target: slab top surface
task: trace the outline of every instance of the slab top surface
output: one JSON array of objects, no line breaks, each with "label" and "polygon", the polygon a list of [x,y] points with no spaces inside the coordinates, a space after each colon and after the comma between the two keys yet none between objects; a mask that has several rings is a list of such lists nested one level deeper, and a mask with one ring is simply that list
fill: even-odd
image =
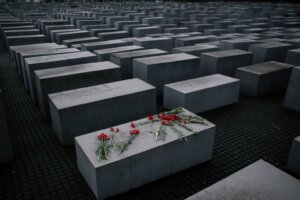
[{"label": "slab top surface", "polygon": [[[88,158],[95,168],[101,167],[112,163],[126,158],[132,156],[142,153],[155,148],[158,148],[166,144],[179,140],[178,136],[170,127],[166,127],[167,136],[164,141],[156,141],[155,133],[158,129],[160,125],[160,122],[152,122],[144,124],[143,123],[148,122],[148,118],[144,118],[133,122],[137,125],[137,129],[140,129],[140,133],[133,141],[126,151],[121,154],[113,150],[111,151],[110,156],[108,160],[97,160],[96,154],[95,154],[97,147],[99,141],[97,141],[97,135],[103,132],[108,134],[110,133],[109,129],[101,130],[80,136],[76,137],[75,139],[77,143],[84,152]],[[126,141],[129,131],[131,130],[130,123],[126,123],[115,127],[120,128],[120,130],[115,137],[117,141]],[[188,124],[194,131],[200,134],[200,135],[194,135],[201,137],[201,130],[202,131],[216,126],[215,125],[205,120],[208,125],[196,124]],[[193,133],[182,128],[176,126],[185,136],[189,136],[193,134]],[[184,109],[184,114],[189,115],[196,115]],[[182,141],[182,145],[188,145],[188,142]],[[144,125],[139,126],[139,124],[143,124]]]},{"label": "slab top surface", "polygon": [[25,59],[28,64],[34,64],[43,63],[59,61],[73,59],[88,57],[92,57],[96,55],[88,51],[81,51],[79,52],[70,53],[62,54],[51,55],[35,57],[27,58]]},{"label": "slab top surface", "polygon": [[188,51],[199,50],[214,49],[218,47],[216,46],[206,44],[200,45],[201,44],[193,46],[189,46],[177,47],[173,49],[184,51]]},{"label": "slab top surface", "polygon": [[215,74],[213,75],[207,76],[178,82],[167,84],[165,86],[173,89],[185,94],[205,89],[223,85],[239,81],[239,79],[237,79],[226,76],[219,74]]},{"label": "slab top surface", "polygon": [[52,68],[40,70],[36,70],[35,72],[37,76],[41,79],[53,78],[57,77],[70,75],[83,73],[95,71],[106,70],[111,69],[115,69],[120,68],[119,66],[112,63],[108,61],[105,61],[103,62],[88,63],[84,64],[74,65],[63,67]]},{"label": "slab top surface", "polygon": [[271,48],[286,47],[292,47],[292,45],[290,44],[275,42],[269,42],[265,43],[252,45],[255,47],[264,48]]},{"label": "slab top surface", "polygon": [[58,93],[50,94],[49,96],[52,101],[55,105],[57,109],[62,109],[80,105],[99,101],[103,100],[135,93],[141,92],[143,91],[155,89],[153,86],[139,79],[131,79],[120,81],[99,85],[93,86],[72,90],[70,90]]},{"label": "slab top surface", "polygon": [[112,48],[99,50],[95,50],[94,53],[96,54],[100,54],[98,55],[104,54],[116,52],[130,50],[134,50],[143,49],[143,47],[135,45],[128,45],[130,46],[125,46]]},{"label": "slab top surface", "polygon": [[245,200],[253,199],[258,200],[267,200],[265,199],[280,200],[286,199],[293,200],[298,200],[300,196],[300,181],[280,170],[268,163],[262,160],[256,162],[226,178],[207,188],[187,199],[188,200],[201,200],[199,199],[211,200],[215,199],[230,200],[234,199]]},{"label": "slab top surface", "polygon": [[199,57],[184,53],[176,53],[178,54],[173,54],[157,56],[142,58],[136,59],[136,61],[140,62],[146,65],[151,65],[156,64],[165,63],[189,60],[198,59],[199,59]]},{"label": "slab top surface", "polygon": [[[28,52],[21,53],[21,56],[25,57],[26,56],[36,55],[51,54],[68,53],[75,52],[79,52],[79,50],[75,48],[67,48],[61,47],[63,48],[47,49],[38,49],[31,51],[26,51]],[[64,46],[63,44],[62,46]]]},{"label": "slab top surface", "polygon": [[259,75],[268,73],[281,70],[287,69],[293,67],[293,65],[285,64],[287,63],[282,63],[274,61],[270,61],[270,62],[261,63],[253,65],[237,68],[240,70],[256,74],[260,74]]},{"label": "slab top surface", "polygon": [[168,52],[158,49],[147,49],[145,50],[133,51],[118,53],[112,54],[112,56],[120,58],[132,58],[136,57],[145,56],[153,54],[159,54],[166,53]]},{"label": "slab top surface", "polygon": [[219,58],[226,57],[231,57],[243,55],[249,55],[254,53],[246,51],[235,49],[231,49],[233,50],[216,51],[212,52],[203,53],[203,55],[206,55]]}]

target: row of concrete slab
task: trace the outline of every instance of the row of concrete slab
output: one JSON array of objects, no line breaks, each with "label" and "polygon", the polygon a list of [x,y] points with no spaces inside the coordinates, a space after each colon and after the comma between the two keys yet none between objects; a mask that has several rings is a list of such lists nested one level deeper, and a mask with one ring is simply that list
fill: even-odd
[{"label": "row of concrete slab", "polygon": [[[164,108],[171,109],[178,106],[186,108],[186,113],[191,115],[238,102],[240,93],[251,96],[258,96],[287,90],[285,101],[286,106],[299,111],[300,94],[299,81],[299,57],[300,53],[299,44],[300,23],[298,18],[291,12],[288,18],[282,16],[283,10],[270,11],[271,6],[261,12],[261,17],[254,18],[249,12],[255,8],[243,5],[223,7],[226,12],[212,12],[210,5],[204,5],[204,11],[200,4],[178,4],[174,3],[163,9],[155,4],[151,4],[151,9],[144,7],[127,11],[102,7],[95,11],[90,8],[75,9],[67,8],[56,8],[56,12],[33,13],[16,10],[11,11],[16,17],[5,15],[0,20],[1,33],[19,72],[26,88],[46,119],[51,119],[54,131],[62,145],[72,145],[75,139],[78,167],[83,176],[98,199],[102,199],[133,188],[211,159],[213,151],[215,125],[209,122],[205,125],[198,125],[192,128],[199,134],[197,138],[185,133],[189,141],[188,145],[181,144],[178,138],[169,137],[165,142],[155,142],[144,132],[130,149],[121,155],[115,154],[108,161],[98,162],[95,154],[98,132],[109,132],[105,128],[117,126],[126,130],[130,121],[141,119],[152,113],[156,113],[156,96],[164,96]],[[299,162],[295,162],[295,158],[299,158],[299,154],[292,150],[290,163],[291,169],[299,169]],[[300,193],[292,188],[289,195],[283,197],[292,199]],[[245,12],[255,19],[242,20]],[[242,7],[242,14],[228,12]],[[299,186],[299,182],[290,177],[287,183],[294,182]],[[140,129],[146,133],[149,127],[145,126]],[[289,9],[293,10],[294,6],[288,5]],[[160,153],[167,150],[170,154]],[[215,10],[217,4],[211,4]],[[158,159],[153,162],[153,156]],[[269,181],[266,186],[272,185]]]}]

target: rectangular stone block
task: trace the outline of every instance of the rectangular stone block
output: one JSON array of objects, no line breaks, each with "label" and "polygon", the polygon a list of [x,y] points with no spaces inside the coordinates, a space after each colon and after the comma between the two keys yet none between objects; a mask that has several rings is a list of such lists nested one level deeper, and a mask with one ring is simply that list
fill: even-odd
[{"label": "rectangular stone block", "polygon": [[211,36],[196,36],[192,37],[189,37],[179,38],[175,40],[175,47],[189,46],[197,44],[197,43],[201,43],[208,42],[211,40]]},{"label": "rectangular stone block", "polygon": [[75,26],[73,25],[58,25],[56,26],[46,26],[45,29],[45,34],[48,42],[49,41],[50,43],[51,39],[51,31],[58,30],[64,30],[71,29],[75,29]]},{"label": "rectangular stone block", "polygon": [[236,73],[236,77],[241,80],[241,92],[246,95],[255,97],[260,96],[274,92],[284,91],[287,87],[291,71],[293,66],[288,64],[272,61],[270,62],[263,63],[242,67],[237,69]]},{"label": "rectangular stone block", "polygon": [[96,37],[85,37],[81,38],[73,39],[63,40],[63,44],[70,48],[72,45],[77,44],[85,43],[90,42],[96,42],[100,41],[100,38]]},{"label": "rectangular stone block", "polygon": [[44,43],[45,43],[45,36],[43,35],[27,35],[25,36],[10,36],[6,37],[7,42],[7,46],[15,46],[31,44]]},{"label": "rectangular stone block", "polygon": [[98,33],[98,37],[103,41],[118,39],[126,38],[130,36],[129,35],[127,31],[115,31],[113,32],[108,32],[102,33]]},{"label": "rectangular stone block", "polygon": [[289,155],[288,162],[287,166],[289,170],[290,170],[299,176],[300,174],[300,136],[299,136],[295,138],[292,144],[292,146]]},{"label": "rectangular stone block", "polygon": [[148,34],[152,34],[161,33],[162,31],[160,27],[156,26],[148,26],[146,27],[142,27],[134,28],[133,31],[133,36],[136,37],[144,37]]},{"label": "rectangular stone block", "polygon": [[224,199],[228,200],[237,198],[242,199],[247,199],[250,197],[254,197],[261,200],[268,199],[279,200],[283,199],[296,200],[299,198],[300,194],[299,187],[300,189],[300,181],[266,162],[262,160],[260,160],[243,169],[205,189],[186,199],[186,200],[219,199]]},{"label": "rectangular stone block", "polygon": [[286,63],[298,66],[300,66],[300,47],[299,49],[295,49],[289,50],[287,54],[286,61],[285,61]]},{"label": "rectangular stone block", "polygon": [[7,121],[4,108],[5,107],[3,104],[2,97],[2,93],[3,93],[0,88],[0,131],[1,129],[0,136],[0,163],[5,163],[12,160],[14,156],[12,145],[9,132],[8,131]]},{"label": "rectangular stone block", "polygon": [[120,80],[120,67],[110,62],[106,61],[107,62],[98,62],[67,66],[68,67],[62,67],[40,70],[35,70],[35,81],[37,89],[39,108],[41,112],[46,119],[50,119],[50,112],[48,98],[48,94],[54,93],[85,87],[107,83],[116,81]]},{"label": "rectangular stone block", "polygon": [[168,109],[172,109],[180,106],[186,108],[194,113],[198,113],[203,112],[214,109],[224,106],[236,103],[239,101],[240,83],[241,82],[237,79],[218,74],[214,74],[216,75],[212,75],[184,81],[164,85],[164,107]]},{"label": "rectangular stone block", "polygon": [[167,37],[162,37],[156,38],[147,37],[143,38],[138,38],[134,39],[133,44],[136,45],[144,47],[146,49],[151,49],[155,48],[163,50],[169,52],[171,52],[173,46],[172,39],[171,39]]},{"label": "rectangular stone block", "polygon": [[133,43],[131,42],[130,42],[122,40],[118,40],[103,41],[97,42],[83,43],[82,42],[81,47],[82,45],[81,50],[91,51],[103,49],[118,47],[131,45]]},{"label": "rectangular stone block", "polygon": [[189,79],[194,78],[199,76],[199,61],[200,61],[199,57],[183,53],[178,53],[180,54],[175,54],[156,56],[144,58],[138,58],[133,61],[133,77],[139,78],[147,82],[152,85],[154,85],[157,89],[157,93],[159,96],[163,95],[163,88],[165,84],[171,83],[175,82]]},{"label": "rectangular stone block", "polygon": [[65,33],[69,32],[80,31],[80,29],[59,29],[55,30],[51,30],[49,34],[50,38],[50,41],[58,43],[57,42],[57,40],[56,35],[60,33]]},{"label": "rectangular stone block", "polygon": [[130,25],[125,25],[124,28],[125,31],[129,32],[130,36],[133,36],[133,32],[135,28],[146,27],[150,25],[147,24],[134,24]]},{"label": "rectangular stone block", "polygon": [[142,50],[126,52],[119,53],[115,53],[110,56],[110,61],[120,66],[121,67],[121,71],[122,79],[127,79],[132,78],[133,64],[133,60],[138,58],[154,56],[163,55],[167,54],[167,52],[159,49],[148,49],[146,50]]},{"label": "rectangular stone block", "polygon": [[207,45],[197,44],[199,45],[191,46],[185,46],[181,47],[173,48],[172,53],[187,53],[192,55],[199,56],[203,53],[208,52],[214,51],[218,51],[219,49],[219,47],[211,45]]},{"label": "rectangular stone block", "polygon": [[7,37],[8,36],[19,36],[32,35],[39,34],[39,30],[37,29],[22,29],[20,30],[9,30],[3,31],[3,36]]},{"label": "rectangular stone block", "polygon": [[284,106],[286,107],[300,112],[300,90],[299,86],[300,82],[300,67],[294,67],[292,70],[287,89],[285,96],[284,102]]},{"label": "rectangular stone block", "polygon": [[99,50],[95,50],[94,52],[97,56],[98,57],[98,61],[106,61],[110,60],[110,55],[114,53],[123,52],[133,51],[137,50],[141,50],[144,48],[139,46],[133,45],[129,45],[131,46],[127,46],[112,48]]},{"label": "rectangular stone block", "polygon": [[[164,141],[156,141],[153,132],[159,128],[160,122],[142,125],[140,127],[140,133],[134,140],[127,150],[121,154],[112,150],[110,154],[109,160],[98,161],[95,153],[97,149],[97,135],[102,132],[109,133],[109,129],[101,130],[84,135],[75,138],[75,143],[78,169],[93,192],[97,199],[104,199],[110,196],[118,194],[143,185],[204,162],[212,159],[215,130],[215,125],[205,120],[208,125],[196,124],[189,124],[197,134],[196,136],[191,132],[178,127],[188,142],[181,141],[171,128],[166,128],[167,135]],[[115,138],[121,140],[125,140],[130,129],[130,123],[116,126],[121,130]],[[135,121],[136,124],[147,122],[147,118]],[[184,109],[184,114],[194,116],[196,115]],[[114,126],[118,125],[115,122]]]},{"label": "rectangular stone block", "polygon": [[254,53],[235,49],[231,50],[219,51],[203,53],[201,54],[200,75],[204,76],[206,75],[210,75],[218,73],[221,74],[228,76],[234,77],[236,69],[240,67],[250,65],[252,62],[252,58],[253,54]]},{"label": "rectangular stone block", "polygon": [[90,32],[88,31],[73,31],[75,32],[71,31],[73,32],[65,32],[57,33],[56,36],[56,40],[55,40],[58,44],[62,44],[63,42],[63,40],[77,39],[80,38],[88,37],[90,36]]},{"label": "rectangular stone block", "polygon": [[291,44],[287,44],[283,43],[271,42],[273,43],[267,43],[250,45],[249,50],[250,51],[254,53],[253,58],[253,64],[255,64],[270,61],[284,62],[285,61],[288,50],[292,49],[293,46]]},{"label": "rectangular stone block", "polygon": [[237,39],[221,40],[220,43],[220,50],[238,49],[246,51],[248,51],[250,45],[259,43],[258,41],[245,38],[235,38]]},{"label": "rectangular stone block", "polygon": [[26,71],[26,65],[25,60],[26,58],[42,56],[60,54],[71,53],[75,52],[79,52],[79,50],[74,48],[58,47],[56,49],[50,48],[52,49],[44,49],[36,50],[24,51],[20,52],[20,72],[21,72],[20,74],[23,78],[25,88],[28,90],[29,90],[28,82]]},{"label": "rectangular stone block", "polygon": [[35,103],[37,103],[37,95],[35,82],[34,73],[35,70],[48,69],[48,68],[61,67],[70,65],[87,63],[91,62],[95,62],[97,61],[97,57],[96,55],[86,51],[83,51],[79,52],[71,53],[52,55],[44,56],[27,58],[25,59],[26,71],[29,89],[32,98]]},{"label": "rectangular stone block", "polygon": [[90,31],[90,35],[93,36],[98,36],[98,34],[103,33],[117,31],[119,30],[116,28],[94,28],[96,29],[91,29]]},{"label": "rectangular stone block", "polygon": [[55,133],[60,141],[64,145],[70,145],[74,144],[74,137],[90,132],[105,128],[129,121],[138,119],[156,111],[156,93],[154,87],[138,79],[131,79],[127,80],[121,81],[106,84],[88,87],[51,94],[49,95],[50,109],[53,127]]}]

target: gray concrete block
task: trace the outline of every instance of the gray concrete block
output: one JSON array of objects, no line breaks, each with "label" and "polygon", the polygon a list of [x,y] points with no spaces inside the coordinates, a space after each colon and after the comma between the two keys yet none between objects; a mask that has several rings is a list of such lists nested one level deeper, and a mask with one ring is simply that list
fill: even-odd
[{"label": "gray concrete block", "polygon": [[22,29],[20,30],[9,30],[3,31],[3,35],[4,37],[11,36],[19,36],[32,35],[39,34],[39,30],[37,29]]},{"label": "gray concrete block", "polygon": [[286,57],[286,61],[285,61],[286,63],[298,66],[300,65],[300,47],[299,49],[295,49],[289,50]]},{"label": "gray concrete block", "polygon": [[87,63],[92,62],[96,62],[97,60],[97,56],[87,51],[80,51],[82,52],[69,53],[63,54],[51,55],[36,57],[27,58],[25,59],[26,71],[29,89],[32,98],[35,103],[37,103],[38,102],[36,89],[34,73],[35,70],[48,69],[48,68],[61,67],[70,65]]},{"label": "gray concrete block", "polygon": [[287,166],[289,170],[290,170],[299,176],[300,176],[300,136],[299,136],[295,138],[292,144],[292,146],[289,155],[288,162]]},{"label": "gray concrete block", "polygon": [[208,52],[214,51],[218,51],[219,49],[219,47],[211,45],[205,45],[197,44],[199,45],[189,46],[185,46],[181,47],[173,48],[172,53],[187,53],[192,55],[199,56],[203,53]]},{"label": "gray concrete block", "polygon": [[130,25],[125,25],[124,28],[125,31],[129,32],[129,35],[132,36],[133,36],[133,32],[135,28],[146,27],[150,25],[146,24],[132,24]]},{"label": "gray concrete block", "polygon": [[75,32],[71,31],[73,32],[61,32],[56,34],[56,40],[55,40],[58,44],[62,44],[63,42],[63,40],[77,39],[80,38],[88,37],[90,36],[90,32],[88,31],[73,31]]},{"label": "gray concrete block", "polygon": [[189,110],[194,113],[198,113],[203,112],[214,109],[224,106],[236,103],[239,101],[240,83],[241,82],[237,79],[218,74],[212,75],[173,83],[164,85],[164,107],[168,109],[172,109],[180,106],[185,108]]},{"label": "gray concrete block", "polygon": [[[101,132],[109,133],[108,129],[94,132],[84,135],[75,138],[75,143],[78,168],[84,178],[93,192],[97,199],[104,199],[110,196],[118,194],[143,185],[204,162],[212,159],[215,130],[215,125],[209,122],[208,125],[194,124],[190,124],[197,134],[196,136],[184,129],[180,129],[189,141],[185,143],[179,140],[177,135],[173,131],[167,127],[166,130],[168,134],[164,141],[155,142],[155,136],[150,132],[158,128],[160,122],[143,125],[140,129],[140,134],[132,143],[128,148],[129,149],[121,154],[111,151],[109,160],[98,162],[95,152],[97,148],[97,135]],[[116,126],[122,131],[116,136],[119,139],[125,139],[127,134],[125,133],[130,131],[130,123]],[[149,119],[140,119],[135,123],[141,123]],[[185,110],[185,114],[190,115],[195,114]],[[115,122],[114,126],[118,125]]]},{"label": "gray concrete block", "polygon": [[300,112],[300,90],[299,86],[300,82],[300,67],[294,67],[292,71],[288,85],[286,95],[285,93],[284,106],[286,107]]},{"label": "gray concrete block", "polygon": [[35,72],[35,80],[37,91],[38,98],[39,108],[41,112],[46,119],[50,119],[50,112],[48,98],[48,94],[54,93],[85,87],[107,83],[116,81],[120,80],[120,67],[110,62],[106,61],[107,62],[99,62],[82,64],[56,68],[37,70]]},{"label": "gray concrete block", "polygon": [[74,144],[74,137],[87,133],[112,126],[122,123],[138,119],[156,111],[156,93],[154,87],[138,79],[131,79],[127,80],[88,87],[51,94],[49,95],[50,109],[53,127],[55,133],[60,141],[64,145],[70,145]]},{"label": "gray concrete block", "polygon": [[6,37],[7,42],[7,46],[12,46],[25,45],[30,44],[45,43],[45,36],[43,35],[27,35],[25,36],[10,36]]},{"label": "gray concrete block", "polygon": [[110,61],[120,66],[121,67],[121,71],[122,79],[127,79],[132,78],[133,64],[133,60],[138,58],[154,56],[163,55],[167,54],[167,52],[162,50],[156,49],[149,49],[145,50],[142,50],[134,51],[119,53],[115,53],[110,56]]},{"label": "gray concrete block", "polygon": [[234,49],[232,50],[219,51],[203,53],[201,54],[200,75],[202,76],[215,74],[217,73],[233,77],[235,76],[235,72],[237,68],[244,66],[250,65],[252,63],[252,59],[253,53],[246,51]]},{"label": "gray concrete block", "polygon": [[104,41],[96,42],[83,43],[82,42],[81,47],[82,45],[81,50],[91,51],[103,49],[118,47],[131,45],[133,43],[131,42],[126,41],[119,39],[117,40]]},{"label": "gray concrete block", "polygon": [[249,50],[250,51],[254,53],[253,58],[253,64],[265,62],[270,61],[285,62],[286,57],[288,50],[292,49],[293,46],[291,44],[279,43],[275,42],[273,43],[266,43],[250,45]]},{"label": "gray concrete block", "polygon": [[196,36],[192,37],[189,37],[179,38],[175,40],[175,47],[189,46],[194,45],[198,43],[210,42],[208,41],[210,41],[212,36]]},{"label": "gray concrete block", "polygon": [[58,25],[54,26],[46,26],[45,29],[45,34],[48,42],[49,41],[50,43],[51,39],[51,31],[57,30],[70,29],[75,29],[75,26],[73,25]]},{"label": "gray concrete block", "polygon": [[103,33],[117,31],[119,30],[116,28],[95,28],[94,30],[94,28],[90,30],[90,36],[98,36],[98,34]]},{"label": "gray concrete block", "polygon": [[263,63],[242,67],[237,69],[236,73],[236,77],[241,80],[241,92],[246,95],[255,97],[260,96],[274,92],[278,92],[286,90],[293,65],[288,65],[288,64],[272,61],[270,62]]},{"label": "gray concrete block", "polygon": [[133,36],[136,37],[143,37],[147,35],[148,34],[152,34],[161,33],[162,31],[160,27],[156,26],[149,26],[145,27],[141,27],[135,28],[133,30]]},{"label": "gray concrete block", "polygon": [[133,51],[138,50],[142,50],[143,48],[144,47],[133,45],[129,45],[131,46],[127,46],[112,48],[99,50],[95,50],[94,52],[97,56],[98,57],[98,61],[109,61],[110,59],[110,55],[114,53],[123,52]]},{"label": "gray concrete block", "polygon": [[173,46],[172,39],[171,39],[167,37],[163,37],[155,38],[146,37],[144,38],[138,38],[134,39],[133,44],[136,45],[144,47],[146,49],[151,49],[155,48],[163,50],[169,52],[171,52]]},{"label": "gray concrete block", "polygon": [[180,54],[175,54],[156,56],[144,58],[138,58],[133,61],[133,77],[139,78],[147,82],[152,85],[154,85],[157,89],[157,93],[159,96],[163,95],[163,88],[165,84],[171,83],[175,82],[189,79],[194,78],[199,76],[199,64],[200,58],[195,56],[183,53],[178,53]]},{"label": "gray concrete block", "polygon": [[258,41],[245,38],[235,38],[237,39],[221,40],[220,43],[220,50],[238,49],[246,51],[248,50],[250,45],[259,43]]},{"label": "gray concrete block", "polygon": [[41,49],[43,48],[36,50],[22,51],[19,56],[20,58],[20,74],[23,78],[24,85],[27,91],[28,90],[29,92],[29,82],[27,78],[26,69],[26,65],[25,60],[26,58],[42,56],[60,54],[71,53],[75,52],[79,52],[79,50],[74,48],[73,48],[59,47],[63,45],[61,45],[56,48],[45,49]]},{"label": "gray concrete block", "polygon": [[100,38],[96,37],[85,37],[81,38],[73,39],[63,40],[63,44],[70,48],[72,45],[77,44],[85,43],[90,42],[96,42],[100,41]]},{"label": "gray concrete block", "polygon": [[50,41],[58,43],[57,42],[57,40],[56,35],[60,33],[65,33],[69,32],[80,31],[80,29],[59,29],[55,30],[51,30],[49,34],[50,40]]},{"label": "gray concrete block", "polygon": [[205,189],[186,199],[187,200],[218,199],[227,200],[231,200],[235,199],[244,200],[249,199],[264,200],[268,199],[277,200],[287,199],[292,200],[298,200],[300,195],[300,181],[266,162],[262,160],[260,160],[243,169]]}]

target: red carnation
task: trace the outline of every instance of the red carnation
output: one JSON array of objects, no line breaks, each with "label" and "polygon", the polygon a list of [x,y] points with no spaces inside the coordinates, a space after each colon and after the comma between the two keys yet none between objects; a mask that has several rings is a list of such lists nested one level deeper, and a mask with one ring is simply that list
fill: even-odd
[{"label": "red carnation", "polygon": [[139,130],[135,129],[133,130],[131,130],[130,133],[132,135],[137,135],[141,132]]},{"label": "red carnation", "polygon": [[104,133],[102,133],[98,135],[98,139],[103,141],[108,140],[110,140],[110,136]]},{"label": "red carnation", "polygon": [[148,116],[148,119],[152,121],[153,119],[154,121],[154,115],[152,114]]},{"label": "red carnation", "polygon": [[135,128],[135,125],[132,121],[131,123],[131,127],[134,128]]}]

